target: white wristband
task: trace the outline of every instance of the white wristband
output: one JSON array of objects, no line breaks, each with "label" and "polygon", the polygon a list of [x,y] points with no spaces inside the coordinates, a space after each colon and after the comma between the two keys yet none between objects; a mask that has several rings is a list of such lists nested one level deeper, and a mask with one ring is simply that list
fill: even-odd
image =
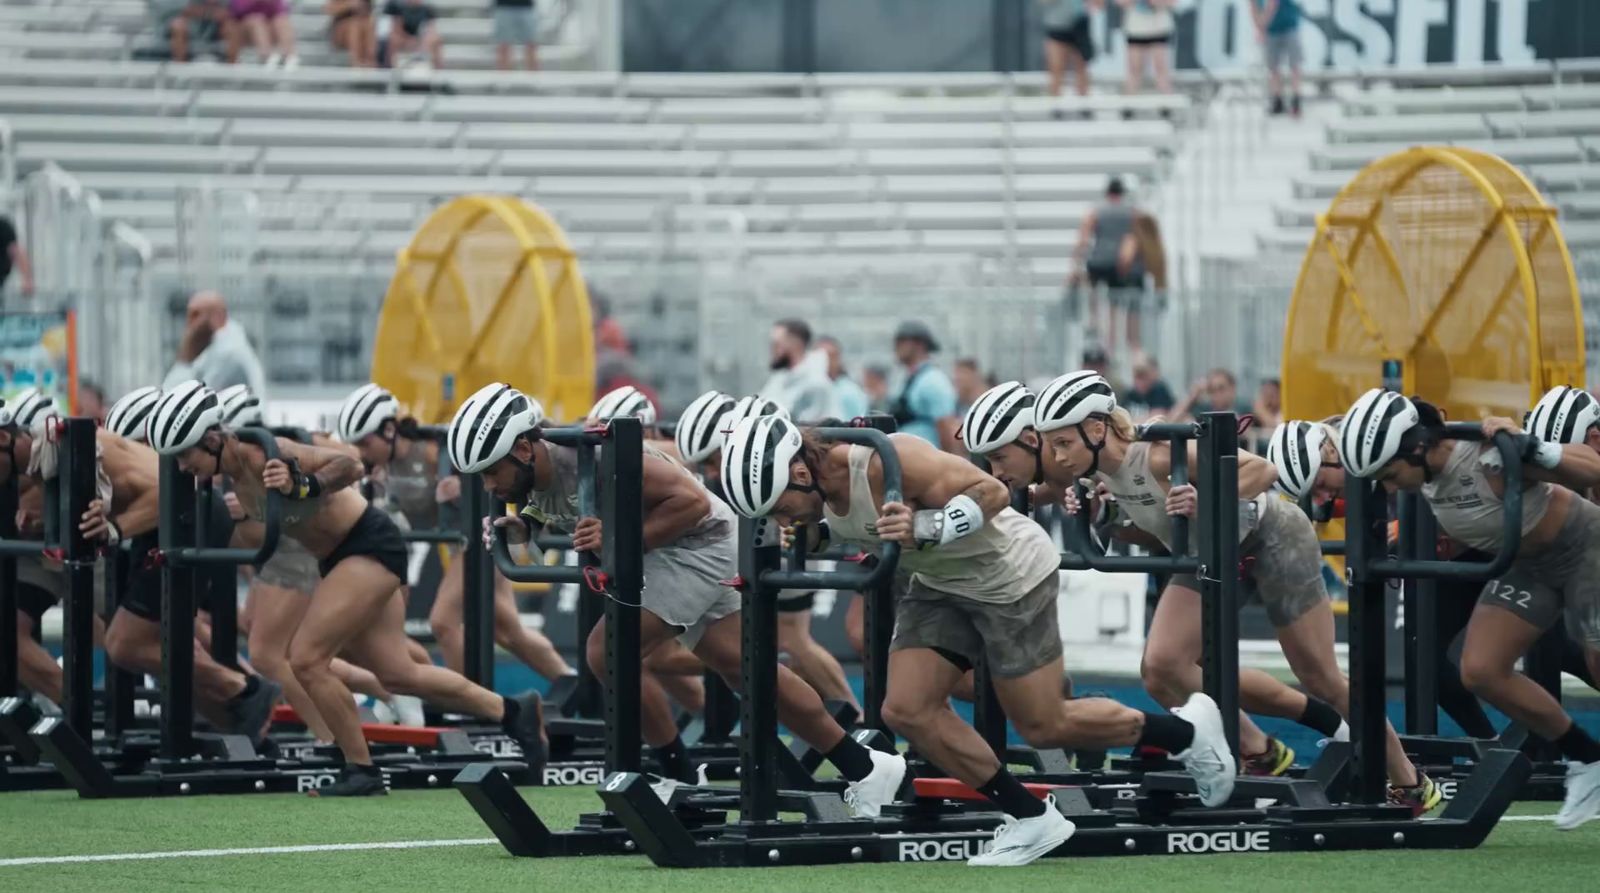
[{"label": "white wristband", "polygon": [[964,494],[959,494],[947,502],[943,509],[944,523],[940,532],[939,543],[945,544],[977,532],[984,526],[985,520],[982,510],[973,499]]},{"label": "white wristband", "polygon": [[1532,461],[1543,468],[1553,470],[1559,465],[1563,452],[1562,445],[1546,442],[1540,442],[1533,448]]}]

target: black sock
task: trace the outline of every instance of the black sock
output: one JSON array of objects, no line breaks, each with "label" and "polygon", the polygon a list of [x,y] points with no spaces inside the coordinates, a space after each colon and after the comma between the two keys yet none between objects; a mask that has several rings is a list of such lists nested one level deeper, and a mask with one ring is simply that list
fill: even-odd
[{"label": "black sock", "polygon": [[1144,725],[1136,745],[1147,745],[1161,748],[1173,754],[1177,754],[1189,749],[1194,740],[1194,726],[1182,718],[1169,714],[1157,714],[1145,713],[1144,718]]},{"label": "black sock", "polygon": [[240,693],[236,696],[236,700],[242,700],[255,695],[260,688],[260,684],[259,677],[254,675],[246,674],[244,687]]},{"label": "black sock", "polygon": [[873,767],[869,750],[846,733],[832,749],[824,754],[825,758],[838,769],[843,777],[852,782],[858,781],[869,775]]},{"label": "black sock", "polygon": [[1297,721],[1301,725],[1314,730],[1330,738],[1336,734],[1343,720],[1339,714],[1330,704],[1308,695],[1306,708]]},{"label": "black sock", "polygon": [[346,763],[345,768],[348,774],[358,774],[374,776],[381,776],[381,771],[373,764],[364,764]]},{"label": "black sock", "polygon": [[664,776],[682,782],[692,784],[698,781],[690,761],[686,746],[680,737],[675,737],[669,744],[652,748],[652,752]]},{"label": "black sock", "polygon": [[1555,740],[1562,754],[1570,759],[1585,763],[1592,763],[1600,761],[1600,744],[1574,721],[1567,731]]},{"label": "black sock", "polygon": [[503,708],[503,715],[501,721],[502,729],[508,731],[513,729],[520,714],[521,706],[519,702],[502,696]]},{"label": "black sock", "polygon": [[1044,814],[1046,808],[1043,801],[1028,791],[1003,765],[990,780],[979,786],[977,790],[997,805],[1007,814],[1019,819],[1036,817]]}]

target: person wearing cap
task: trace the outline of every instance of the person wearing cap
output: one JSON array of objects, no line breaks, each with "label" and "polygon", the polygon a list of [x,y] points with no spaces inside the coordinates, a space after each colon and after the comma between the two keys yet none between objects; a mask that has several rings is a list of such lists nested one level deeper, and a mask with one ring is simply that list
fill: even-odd
[{"label": "person wearing cap", "polygon": [[902,323],[895,332],[894,347],[896,358],[902,369],[899,384],[893,390],[890,411],[898,423],[900,431],[917,436],[946,451],[961,452],[956,434],[959,426],[956,389],[950,377],[931,362],[931,355],[939,351],[940,346],[929,328],[922,322],[913,320]]}]

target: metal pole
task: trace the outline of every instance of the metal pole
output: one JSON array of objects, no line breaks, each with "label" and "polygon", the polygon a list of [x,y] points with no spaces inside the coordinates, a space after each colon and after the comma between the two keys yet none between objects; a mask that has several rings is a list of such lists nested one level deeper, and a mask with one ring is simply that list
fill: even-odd
[{"label": "metal pole", "polygon": [[1346,508],[1346,559],[1349,584],[1348,657],[1351,678],[1349,723],[1355,752],[1350,787],[1352,803],[1378,804],[1385,802],[1386,791],[1385,736],[1383,730],[1386,709],[1384,627],[1384,579],[1370,572],[1370,563],[1385,556],[1386,501],[1368,481],[1347,474],[1345,490]]},{"label": "metal pole", "polygon": [[[606,754],[607,771],[641,772],[641,657],[640,606],[644,584],[643,569],[642,427],[636,419],[618,419],[610,423],[610,439],[601,450],[599,473],[607,485],[600,488],[599,515],[605,535],[600,563],[609,576],[613,596],[606,601]],[[585,475],[583,456],[593,456],[592,448],[580,445],[580,509],[584,502],[584,481],[589,481],[588,511],[593,511],[594,468],[591,458]],[[600,593],[583,592],[581,598],[605,598]],[[592,562],[594,555],[584,553],[585,564]]]},{"label": "metal pole", "polygon": [[[465,675],[470,681],[492,690],[494,685],[494,581],[488,553],[484,549],[463,548],[456,557],[463,562],[463,585],[464,663]],[[468,542],[473,542],[481,518],[488,514],[487,496],[477,475],[463,475],[461,505]]]},{"label": "metal pole", "polygon": [[[742,728],[740,743],[741,821],[746,822],[768,822],[777,820],[777,762],[772,752],[777,742],[776,696],[777,636],[776,587],[762,582],[765,574],[780,567],[782,542],[775,522],[742,520],[739,528],[739,575],[744,583],[741,595],[742,695],[740,709]],[[763,533],[770,537],[770,542],[761,538]]]},{"label": "metal pole", "polygon": [[[94,569],[97,546],[84,539],[79,524],[70,524],[62,540],[66,565],[63,643],[64,702],[62,706],[68,726],[84,741],[92,741],[93,691]],[[80,518],[96,494],[96,463],[95,423],[92,419],[75,418],[66,420],[63,442],[65,492],[61,494],[68,518]]]},{"label": "metal pole", "polygon": [[[205,567],[195,570],[196,598],[198,603],[205,606],[210,613],[212,634],[209,653],[215,662],[225,667],[238,668],[238,608],[235,584],[237,569],[232,567]],[[213,527],[213,512],[216,508],[210,481],[203,484],[197,483],[195,494],[195,539],[200,547],[225,548],[229,546],[229,542],[213,543],[206,540]]]},{"label": "metal pole", "polygon": [[[106,709],[105,730],[108,737],[115,739],[133,729],[135,690],[142,676],[116,667],[106,660],[104,686],[107,704]],[[106,601],[104,619],[108,627],[121,601],[121,589],[130,565],[129,551],[125,548],[118,547],[105,556],[104,569]]]},{"label": "metal pole", "polygon": [[1237,754],[1239,709],[1238,684],[1239,668],[1238,645],[1238,520],[1239,506],[1237,474],[1238,431],[1236,417],[1230,412],[1205,414],[1198,444],[1200,516],[1204,521],[1198,533],[1201,560],[1205,571],[1201,576],[1203,595],[1203,678],[1205,690],[1217,702],[1230,748]]},{"label": "metal pole", "polygon": [[[15,644],[19,636],[16,559],[12,555],[0,552],[0,648],[4,658],[0,660],[0,698],[21,695],[18,671],[19,656]],[[15,468],[0,488],[0,540],[17,540],[16,514],[18,498],[17,473]]]},{"label": "metal pole", "polygon": [[[167,760],[181,759],[193,753],[193,649],[194,627],[194,568],[169,561],[162,565],[162,669],[160,683],[162,703],[160,757]],[[161,460],[159,489],[160,511],[159,543],[163,553],[194,545],[194,479],[177,468],[176,459],[168,457]]]},{"label": "metal pole", "polygon": [[[1438,687],[1438,670],[1443,651],[1450,643],[1440,641],[1439,634],[1437,580],[1430,578],[1407,578],[1405,615],[1407,654],[1406,680],[1406,733],[1414,735],[1437,735]],[[1402,541],[1407,533],[1406,512],[1411,514],[1411,550],[1407,552],[1403,541],[1401,553],[1417,559],[1432,559],[1436,557],[1437,528],[1436,519],[1427,503],[1414,494],[1403,494],[1400,503]]]}]

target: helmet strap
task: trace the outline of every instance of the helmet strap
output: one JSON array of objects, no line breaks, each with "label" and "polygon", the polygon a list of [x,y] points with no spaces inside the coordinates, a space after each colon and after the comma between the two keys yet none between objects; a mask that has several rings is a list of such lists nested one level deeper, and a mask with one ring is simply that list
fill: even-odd
[{"label": "helmet strap", "polygon": [[1101,452],[1106,445],[1108,434],[1101,437],[1098,442],[1091,440],[1084,427],[1083,422],[1078,422],[1076,428],[1086,447],[1090,450],[1092,457],[1091,465],[1084,473],[1084,477],[1093,476],[1099,471]]},{"label": "helmet strap", "polygon": [[1017,444],[1025,450],[1033,455],[1035,468],[1031,483],[1035,485],[1044,484],[1044,477],[1042,463],[1042,451],[1041,446],[1029,444],[1018,436]]},{"label": "helmet strap", "polygon": [[1433,483],[1434,473],[1426,459],[1427,447],[1419,446],[1416,450],[1403,456],[1403,460],[1409,464],[1422,469],[1424,477],[1424,483]]},{"label": "helmet strap", "polygon": [[792,481],[787,484],[785,489],[806,493],[813,493],[821,497],[826,506],[827,500],[827,494],[820,485],[820,476],[809,460],[803,458],[802,462],[807,469],[812,479],[812,483],[803,485]]}]

